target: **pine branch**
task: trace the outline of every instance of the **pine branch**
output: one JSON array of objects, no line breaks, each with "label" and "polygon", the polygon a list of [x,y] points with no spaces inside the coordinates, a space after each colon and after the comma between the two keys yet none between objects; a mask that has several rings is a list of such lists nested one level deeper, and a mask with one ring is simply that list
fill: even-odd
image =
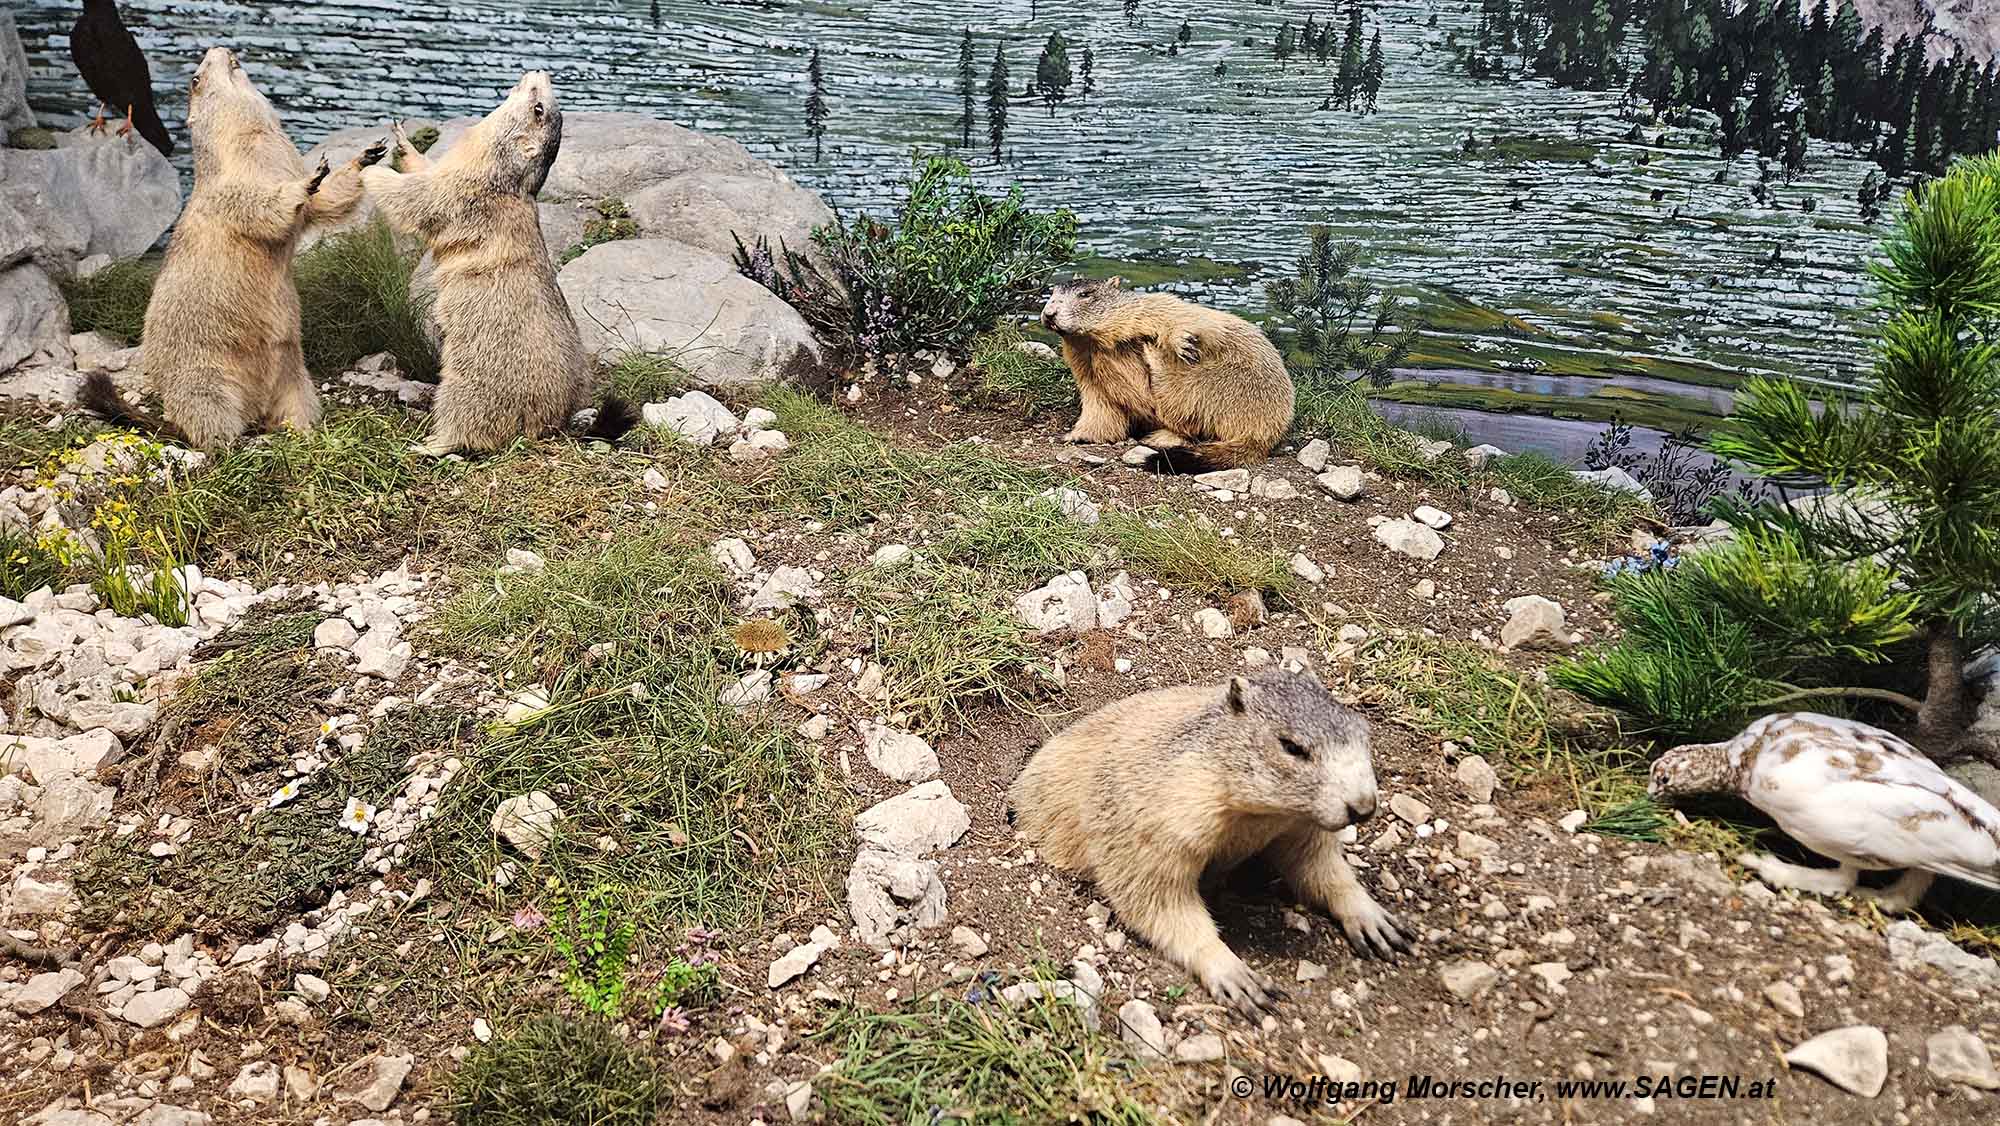
[{"label": "pine branch", "polygon": [[1914,713],[1922,710],[1923,702],[1908,695],[1890,690],[1861,687],[1824,687],[1799,689],[1776,696],[1752,702],[1749,707],[1755,709],[1770,708],[1808,698],[1826,697],[1876,700],[1891,703]]}]

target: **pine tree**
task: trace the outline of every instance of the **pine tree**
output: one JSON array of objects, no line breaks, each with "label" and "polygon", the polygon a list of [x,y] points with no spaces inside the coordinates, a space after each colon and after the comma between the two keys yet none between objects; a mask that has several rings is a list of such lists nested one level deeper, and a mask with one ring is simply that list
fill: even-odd
[{"label": "pine tree", "polygon": [[1034,89],[1044,102],[1052,117],[1057,105],[1065,99],[1074,79],[1067,54],[1067,45],[1060,32],[1051,33],[1038,60]]},{"label": "pine tree", "polygon": [[1964,651],[1992,626],[1985,600],[2000,582],[2000,434],[1992,419],[2000,408],[2000,155],[1966,159],[1919,195],[1907,196],[1895,231],[1884,243],[1885,260],[1872,269],[1890,313],[1880,338],[1873,378],[1857,404],[1814,412],[1803,385],[1789,380],[1753,378],[1739,395],[1735,415],[1710,443],[1717,452],[1767,476],[1817,478],[1847,502],[1801,509],[1733,506],[1724,517],[1740,528],[1767,529],[1801,541],[1811,557],[1886,560],[1917,607],[1911,620],[1921,631],[1926,653],[1924,697],[1914,702],[1920,732],[1936,741],[1962,734],[1970,716],[1961,671]]},{"label": "pine tree", "polygon": [[1371,39],[1367,56],[1362,68],[1361,78],[1363,102],[1368,113],[1375,112],[1379,94],[1385,78],[1385,61],[1380,32],[1376,31]]},{"label": "pine tree", "polygon": [[1294,32],[1291,24],[1287,21],[1281,27],[1274,44],[1274,56],[1281,64],[1281,71],[1295,51],[1296,45]]},{"label": "pine tree", "polygon": [[1084,48],[1081,70],[1081,92],[1083,100],[1087,101],[1087,97],[1095,92],[1096,86],[1094,75],[1094,52],[1090,47]]},{"label": "pine tree", "polygon": [[1344,108],[1352,108],[1359,92],[1362,65],[1364,60],[1362,38],[1362,12],[1358,2],[1350,5],[1348,13],[1348,22],[1342,42],[1339,67],[1337,78],[1338,99]]},{"label": "pine tree", "polygon": [[819,48],[815,44],[810,60],[808,72],[809,82],[809,92],[805,105],[805,118],[808,136],[814,141],[814,162],[819,162],[821,158],[825,125],[829,112],[825,99],[825,83]]},{"label": "pine tree", "polygon": [[1190,22],[1185,18],[1178,32],[1177,37],[1178,43],[1184,46],[1191,44],[1193,34]]},{"label": "pine tree", "polygon": [[970,147],[975,114],[976,66],[972,33],[967,27],[963,32],[958,59],[959,90],[962,104],[960,121],[961,137],[961,147]]},{"label": "pine tree", "polygon": [[1000,158],[1007,125],[1009,90],[1008,68],[1004,56],[1004,43],[997,44],[987,83],[987,124],[992,153],[995,158]]},{"label": "pine tree", "polygon": [[1124,0],[1123,7],[1123,13],[1128,25],[1136,25],[1138,18],[1139,0]]}]

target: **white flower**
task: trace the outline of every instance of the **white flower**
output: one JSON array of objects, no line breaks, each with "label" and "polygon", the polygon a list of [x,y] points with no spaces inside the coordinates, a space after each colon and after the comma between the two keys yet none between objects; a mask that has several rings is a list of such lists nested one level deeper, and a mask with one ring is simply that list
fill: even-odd
[{"label": "white flower", "polygon": [[271,794],[267,800],[267,808],[274,809],[289,802],[299,794],[303,779],[294,779],[287,782]]},{"label": "white flower", "polygon": [[343,812],[341,822],[344,827],[358,835],[365,835],[372,826],[377,808],[351,796]]}]

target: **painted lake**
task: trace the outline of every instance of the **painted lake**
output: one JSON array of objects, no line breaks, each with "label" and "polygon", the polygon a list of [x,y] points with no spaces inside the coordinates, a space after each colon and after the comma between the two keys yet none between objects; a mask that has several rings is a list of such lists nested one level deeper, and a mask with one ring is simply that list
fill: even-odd
[{"label": "painted lake", "polygon": [[[984,70],[1003,43],[1017,90],[1032,76],[1040,44],[1053,30],[1094,53],[1095,91],[1049,113],[1024,95],[1013,104],[1004,160],[966,150],[984,180],[1020,183],[1035,205],[1073,208],[1096,264],[1253,314],[1263,310],[1263,281],[1288,268],[1314,222],[1367,246],[1366,272],[1406,297],[1432,330],[1393,397],[1445,407],[1476,438],[1505,433],[1504,445],[1573,446],[1576,421],[1537,430],[1535,415],[1675,424],[1714,413],[1744,371],[1850,383],[1866,363],[1865,262],[1883,228],[1862,223],[1854,192],[1871,165],[1842,149],[1815,144],[1805,174],[1757,202],[1755,156],[1723,161],[1697,131],[1634,125],[1616,114],[1618,94],[1560,90],[1538,80],[1474,80],[1455,68],[1446,37],[1475,27],[1478,0],[1381,0],[1369,9],[1384,42],[1388,77],[1373,116],[1320,108],[1333,84],[1332,67],[1272,58],[1277,26],[1334,7],[1226,0],[1203,3],[1142,2],[1131,26],[1118,2],[660,2],[657,26],[644,0],[580,3],[486,0],[126,0],[121,6],[149,56],[169,127],[178,130],[187,79],[206,46],[233,45],[303,147],[331,129],[400,117],[484,113],[525,68],[551,69],[568,107],[641,111],[735,138],[845,209],[887,208],[915,152],[956,146],[958,35],[971,26]],[[75,4],[27,0],[21,16],[34,105],[47,124],[73,127],[92,107],[66,53]],[[803,134],[806,57],[822,49],[832,112],[822,161]],[[1184,17],[1192,42],[1168,53]],[[1481,409],[1515,414],[1482,426]]]}]

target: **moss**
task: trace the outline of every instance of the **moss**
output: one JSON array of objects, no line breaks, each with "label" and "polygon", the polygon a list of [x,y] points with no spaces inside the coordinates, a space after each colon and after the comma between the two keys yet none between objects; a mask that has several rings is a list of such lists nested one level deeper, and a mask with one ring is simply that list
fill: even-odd
[{"label": "moss", "polygon": [[585,221],[581,241],[564,252],[558,264],[563,265],[579,257],[595,246],[608,242],[638,238],[639,228],[621,199],[608,198],[598,201],[594,206],[598,216]]},{"label": "moss", "polygon": [[670,1104],[672,1085],[638,1048],[626,1042],[603,1020],[547,1014],[530,1017],[512,1032],[475,1048],[452,1079],[449,1107],[455,1122],[471,1126],[540,1126],[568,1123],[596,1126],[650,1126]]},{"label": "moss", "polygon": [[25,150],[51,150],[57,148],[57,134],[51,129],[30,126],[14,130],[7,138],[8,147]]}]

